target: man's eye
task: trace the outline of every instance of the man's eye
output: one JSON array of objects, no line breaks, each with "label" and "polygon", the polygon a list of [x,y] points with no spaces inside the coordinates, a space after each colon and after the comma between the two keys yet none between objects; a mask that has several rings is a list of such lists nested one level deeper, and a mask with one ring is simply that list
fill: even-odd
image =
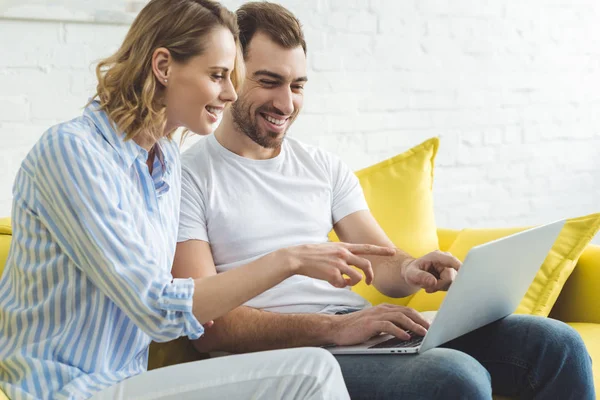
[{"label": "man's eye", "polygon": [[302,85],[296,85],[291,87],[295,90],[303,90],[304,88],[304,86]]},{"label": "man's eye", "polygon": [[260,83],[264,85],[270,85],[268,86],[276,85],[277,83],[276,81],[268,80],[260,80]]}]

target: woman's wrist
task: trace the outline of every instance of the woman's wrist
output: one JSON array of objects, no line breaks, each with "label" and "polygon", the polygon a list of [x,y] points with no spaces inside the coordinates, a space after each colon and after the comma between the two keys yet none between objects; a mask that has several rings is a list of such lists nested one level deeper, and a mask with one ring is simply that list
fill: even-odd
[{"label": "woman's wrist", "polygon": [[290,277],[297,274],[300,266],[300,264],[296,258],[294,257],[290,248],[282,248],[270,254],[274,257],[274,262],[278,269],[282,271],[286,278]]}]

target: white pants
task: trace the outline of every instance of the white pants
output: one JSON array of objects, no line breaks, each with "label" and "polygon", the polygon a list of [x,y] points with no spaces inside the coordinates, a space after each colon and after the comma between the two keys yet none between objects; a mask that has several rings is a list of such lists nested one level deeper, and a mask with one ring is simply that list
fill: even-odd
[{"label": "white pants", "polygon": [[95,395],[92,400],[141,399],[145,400],[154,399],[189,400],[194,399],[223,399],[227,400],[248,399],[266,399],[271,400],[288,399],[333,400],[349,398],[339,365],[333,356],[325,350],[317,348],[297,348],[223,357],[176,365],[146,372],[123,381]]}]

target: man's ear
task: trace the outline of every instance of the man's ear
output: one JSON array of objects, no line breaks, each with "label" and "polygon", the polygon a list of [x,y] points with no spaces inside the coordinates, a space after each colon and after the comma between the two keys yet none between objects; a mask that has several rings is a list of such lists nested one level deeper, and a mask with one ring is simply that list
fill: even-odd
[{"label": "man's ear", "polygon": [[172,59],[169,50],[163,47],[161,47],[156,49],[153,53],[152,58],[152,71],[156,78],[163,86],[167,86]]}]

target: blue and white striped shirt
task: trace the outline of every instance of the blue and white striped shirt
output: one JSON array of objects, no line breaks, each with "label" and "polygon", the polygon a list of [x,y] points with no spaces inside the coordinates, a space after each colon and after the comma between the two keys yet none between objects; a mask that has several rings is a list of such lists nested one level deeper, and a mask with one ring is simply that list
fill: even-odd
[{"label": "blue and white striped shirt", "polygon": [[0,281],[0,387],[12,399],[87,398],[97,391],[147,369],[148,347],[151,341],[167,341],[182,336],[197,338],[203,333],[203,328],[192,314],[193,279],[173,279],[171,269],[176,243],[179,215],[181,169],[177,144],[167,139],[160,139],[151,177],[146,164],[148,153],[133,141],[123,141],[123,135],[113,129],[106,114],[94,103],[88,106],[81,117],[54,127],[45,133],[23,161],[13,188],[13,240],[4,273]]}]

